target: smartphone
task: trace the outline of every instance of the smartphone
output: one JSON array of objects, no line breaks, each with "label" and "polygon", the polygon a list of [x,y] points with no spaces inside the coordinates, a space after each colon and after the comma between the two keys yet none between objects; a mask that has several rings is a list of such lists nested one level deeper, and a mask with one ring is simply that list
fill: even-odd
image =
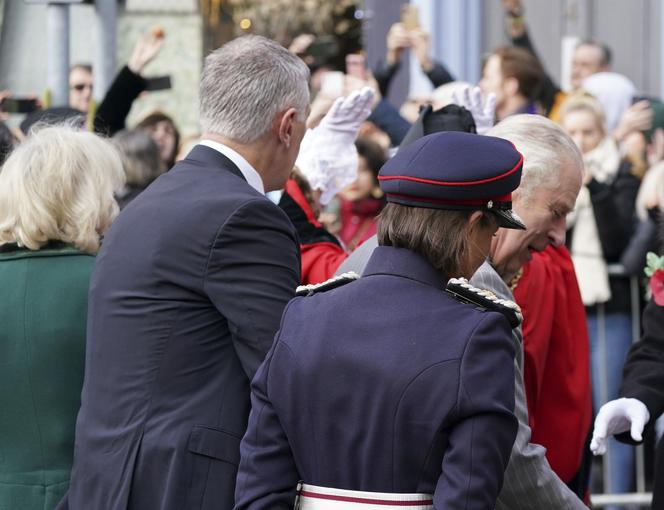
[{"label": "smartphone", "polygon": [[344,73],[337,71],[329,71],[323,76],[321,86],[321,92],[326,96],[335,98],[343,95],[344,81]]},{"label": "smartphone", "polygon": [[164,90],[172,88],[171,80],[170,76],[166,76],[154,77],[146,79],[146,84],[145,91],[153,91]]},{"label": "smartphone", "polygon": [[405,30],[411,31],[420,28],[419,19],[419,13],[417,5],[407,4],[403,4],[401,10],[401,21],[404,26]]},{"label": "smartphone", "polygon": [[366,80],[366,60],[364,55],[358,54],[348,54],[346,57],[346,73],[347,75],[356,77],[362,80]]},{"label": "smartphone", "polygon": [[37,99],[31,98],[8,97],[0,103],[0,110],[9,113],[23,114],[24,113],[30,113],[38,109],[38,103]]}]

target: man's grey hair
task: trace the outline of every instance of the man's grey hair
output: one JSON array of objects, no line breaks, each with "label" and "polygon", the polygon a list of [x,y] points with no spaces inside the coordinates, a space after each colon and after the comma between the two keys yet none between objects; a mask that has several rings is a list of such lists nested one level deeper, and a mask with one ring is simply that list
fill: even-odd
[{"label": "man's grey hair", "polygon": [[524,163],[520,185],[514,193],[515,200],[528,200],[534,190],[540,188],[556,188],[560,185],[563,178],[563,170],[569,166],[574,166],[583,172],[583,162],[581,153],[574,142],[559,125],[540,115],[520,114],[508,117],[493,127],[487,134],[505,139],[513,143],[518,151],[524,156]]},{"label": "man's grey hair", "polygon": [[299,120],[304,120],[309,102],[308,69],[302,60],[277,43],[261,36],[251,35],[237,38],[211,53],[205,60],[200,87],[200,122],[202,131],[218,134],[242,144],[254,142],[268,131],[277,113],[292,107],[297,110]]}]

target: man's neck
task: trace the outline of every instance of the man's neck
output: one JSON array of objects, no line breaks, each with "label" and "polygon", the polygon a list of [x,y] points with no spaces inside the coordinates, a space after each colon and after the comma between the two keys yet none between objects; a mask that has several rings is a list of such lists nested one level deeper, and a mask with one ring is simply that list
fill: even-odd
[{"label": "man's neck", "polygon": [[267,179],[266,180],[267,172],[271,158],[271,151],[267,150],[265,146],[258,142],[247,144],[242,144],[217,134],[206,132],[202,134],[201,139],[206,139],[223,144],[241,155],[256,171],[260,175],[265,187]]}]

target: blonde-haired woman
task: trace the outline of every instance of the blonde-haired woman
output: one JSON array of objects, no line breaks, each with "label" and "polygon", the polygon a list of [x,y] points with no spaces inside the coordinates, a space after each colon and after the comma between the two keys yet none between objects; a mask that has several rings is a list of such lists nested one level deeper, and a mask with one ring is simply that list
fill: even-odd
[{"label": "blonde-haired woman", "polygon": [[[591,370],[594,408],[598,409],[605,401],[617,398],[622,370],[632,339],[629,278],[609,275],[608,266],[619,262],[636,226],[635,203],[640,181],[641,170],[635,158],[622,158],[615,141],[605,130],[604,112],[598,100],[586,93],[569,97],[561,107],[560,122],[582,152],[585,166],[585,184],[579,194],[571,220],[571,253],[586,312],[590,342]],[[612,441],[609,447],[612,452],[611,476],[612,492],[626,492],[630,490],[631,478],[625,474],[633,471],[633,447]],[[602,357],[599,341],[601,327],[605,327],[606,355]],[[607,379],[601,379],[604,372]]]},{"label": "blonde-haired woman", "polygon": [[0,330],[0,403],[4,417],[0,422],[0,508],[18,508],[25,510],[54,508],[67,489],[72,460],[75,422],[83,378],[88,283],[101,237],[119,211],[113,193],[123,184],[124,175],[119,155],[110,143],[91,133],[78,131],[70,127],[56,126],[37,130],[11,154],[0,171]]}]

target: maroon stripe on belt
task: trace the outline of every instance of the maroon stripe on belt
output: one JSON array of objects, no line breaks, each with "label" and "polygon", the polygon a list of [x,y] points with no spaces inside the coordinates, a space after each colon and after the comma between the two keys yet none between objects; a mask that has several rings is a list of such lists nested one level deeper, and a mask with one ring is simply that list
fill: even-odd
[{"label": "maroon stripe on belt", "polygon": [[342,496],[317,493],[303,490],[299,492],[301,496],[306,497],[330,500],[355,503],[391,506],[401,506],[406,507],[415,506],[432,505],[434,500],[408,501],[394,501],[378,499],[363,498]]}]

